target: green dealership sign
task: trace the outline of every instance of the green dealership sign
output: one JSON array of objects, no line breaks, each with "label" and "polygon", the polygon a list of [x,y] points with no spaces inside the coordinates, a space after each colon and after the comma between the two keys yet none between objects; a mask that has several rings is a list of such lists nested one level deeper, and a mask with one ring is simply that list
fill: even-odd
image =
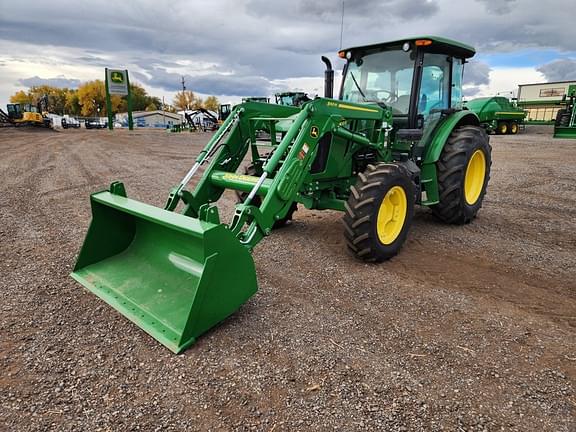
[{"label": "green dealership sign", "polygon": [[128,94],[128,87],[127,82],[128,82],[126,70],[121,70],[107,69],[108,78],[109,94],[121,95],[123,96]]},{"label": "green dealership sign", "polygon": [[128,125],[129,129],[133,130],[132,108],[128,70],[113,69],[105,68],[105,75],[106,102],[108,117],[108,127],[111,131],[114,126],[114,116],[112,110],[111,95],[127,96],[127,103]]}]

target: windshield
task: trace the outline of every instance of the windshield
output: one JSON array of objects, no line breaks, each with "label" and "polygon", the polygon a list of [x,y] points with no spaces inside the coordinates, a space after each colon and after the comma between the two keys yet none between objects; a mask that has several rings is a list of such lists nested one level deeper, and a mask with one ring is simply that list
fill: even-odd
[{"label": "windshield", "polygon": [[400,50],[382,51],[367,55],[354,61],[349,62],[342,92],[342,100],[353,102],[372,102],[383,103],[392,108],[394,114],[401,115],[407,115],[409,110],[414,64],[411,54]]},{"label": "windshield", "polygon": [[293,95],[281,95],[279,98],[279,104],[281,105],[285,105],[290,106],[295,105],[293,99]]}]

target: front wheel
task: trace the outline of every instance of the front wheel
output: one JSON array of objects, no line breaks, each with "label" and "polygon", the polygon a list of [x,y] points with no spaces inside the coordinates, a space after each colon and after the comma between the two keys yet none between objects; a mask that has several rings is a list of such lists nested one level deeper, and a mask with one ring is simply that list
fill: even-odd
[{"label": "front wheel", "polygon": [[435,215],[444,222],[454,224],[463,224],[468,223],[475,218],[482,204],[490,176],[491,158],[491,149],[488,136],[482,128],[475,126],[462,126],[452,131],[445,145],[437,164],[438,185],[439,193],[439,203],[430,207]]},{"label": "front wheel", "polygon": [[385,163],[374,165],[369,165],[364,173],[360,173],[356,184],[350,188],[350,194],[343,219],[346,240],[348,247],[356,257],[365,261],[380,262],[391,258],[397,254],[405,242],[414,213],[414,187],[408,172],[401,166]]}]

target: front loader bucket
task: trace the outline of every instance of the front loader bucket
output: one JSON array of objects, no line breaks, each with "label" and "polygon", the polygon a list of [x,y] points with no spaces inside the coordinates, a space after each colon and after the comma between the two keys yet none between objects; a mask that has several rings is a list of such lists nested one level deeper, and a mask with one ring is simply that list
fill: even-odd
[{"label": "front loader bucket", "polygon": [[234,312],[256,292],[257,284],[254,263],[250,254],[224,225],[210,223],[161,209],[109,192],[100,192],[90,196],[93,218],[85,241],[71,276],[175,353],[179,353],[195,342],[196,338]]}]

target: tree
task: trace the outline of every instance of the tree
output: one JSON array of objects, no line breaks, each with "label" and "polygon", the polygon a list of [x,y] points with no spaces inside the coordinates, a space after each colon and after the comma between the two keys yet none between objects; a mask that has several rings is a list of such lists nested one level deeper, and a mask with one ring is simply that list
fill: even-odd
[{"label": "tree", "polygon": [[[107,115],[106,103],[105,86],[104,82],[100,80],[94,80],[80,85],[78,91],[78,97],[81,108],[81,115],[86,116],[103,116]],[[123,101],[121,97],[117,95],[110,95],[112,112],[115,113],[120,112],[123,104]]]},{"label": "tree", "polygon": [[[149,103],[150,103],[149,98],[145,89],[139,85],[130,83],[130,87],[132,107],[132,111],[144,111]],[[127,111],[127,105],[126,108]]]},{"label": "tree", "polygon": [[65,88],[64,89],[46,85],[32,86],[27,92],[19,91],[10,98],[12,103],[29,103],[35,105],[45,96],[47,96],[47,107],[48,112],[59,114],[63,114],[65,109],[67,94],[69,90]]},{"label": "tree", "polygon": [[156,111],[158,109],[156,105],[152,102],[147,106],[146,105],[145,111]]},{"label": "tree", "polygon": [[72,115],[80,115],[81,107],[79,102],[78,91],[74,90],[68,90],[66,94],[66,101],[64,107],[64,113]]},{"label": "tree", "polygon": [[173,103],[174,107],[178,110],[186,110],[192,108],[196,99],[195,94],[191,91],[179,91],[175,96]]},{"label": "tree", "polygon": [[214,96],[210,96],[205,99],[204,104],[204,108],[211,111],[218,112],[220,103],[218,99]]},{"label": "tree", "polygon": [[29,93],[24,92],[23,90],[20,90],[10,97],[10,103],[23,104],[33,103],[32,98]]},{"label": "tree", "polygon": [[201,98],[197,97],[196,96],[190,108],[196,110],[201,109],[199,108],[204,108],[203,101]]}]

